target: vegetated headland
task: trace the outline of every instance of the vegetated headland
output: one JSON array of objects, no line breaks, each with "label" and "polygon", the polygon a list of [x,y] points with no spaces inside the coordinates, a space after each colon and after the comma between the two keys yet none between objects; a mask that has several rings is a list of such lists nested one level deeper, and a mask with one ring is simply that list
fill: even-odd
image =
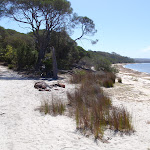
[{"label": "vegetated headland", "polygon": [[134,58],[135,63],[150,63],[150,59],[148,58]]}]

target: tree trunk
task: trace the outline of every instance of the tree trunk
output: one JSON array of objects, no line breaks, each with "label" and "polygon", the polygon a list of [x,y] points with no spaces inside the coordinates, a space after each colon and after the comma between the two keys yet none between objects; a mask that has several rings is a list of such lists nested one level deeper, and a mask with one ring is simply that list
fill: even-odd
[{"label": "tree trunk", "polygon": [[55,50],[53,46],[52,49],[52,54],[53,68],[53,79],[58,79],[57,72],[58,74],[57,62],[55,54]]},{"label": "tree trunk", "polygon": [[44,58],[45,54],[45,49],[43,45],[42,47],[42,43],[39,47],[38,59],[36,65],[35,69],[38,70],[40,70],[40,68],[42,65],[42,59]]}]

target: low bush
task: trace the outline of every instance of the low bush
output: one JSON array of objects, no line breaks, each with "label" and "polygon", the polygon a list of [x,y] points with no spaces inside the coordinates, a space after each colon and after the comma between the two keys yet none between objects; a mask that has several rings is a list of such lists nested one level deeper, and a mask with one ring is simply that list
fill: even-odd
[{"label": "low bush", "polygon": [[8,64],[8,68],[11,69],[15,68],[14,67],[14,65],[12,64]]},{"label": "low bush", "polygon": [[113,85],[115,82],[116,76],[115,74],[110,72],[97,73],[81,70],[76,70],[72,76],[70,80],[70,82],[74,84],[78,84],[87,80],[91,82],[97,83],[101,85],[101,86],[108,87],[113,87]]}]

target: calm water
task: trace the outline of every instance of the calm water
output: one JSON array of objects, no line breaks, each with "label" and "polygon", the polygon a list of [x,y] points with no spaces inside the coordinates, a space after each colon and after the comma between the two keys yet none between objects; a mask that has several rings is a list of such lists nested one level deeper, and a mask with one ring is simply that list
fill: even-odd
[{"label": "calm water", "polygon": [[150,63],[139,63],[135,64],[128,64],[124,66],[124,67],[135,70],[141,72],[150,73]]}]

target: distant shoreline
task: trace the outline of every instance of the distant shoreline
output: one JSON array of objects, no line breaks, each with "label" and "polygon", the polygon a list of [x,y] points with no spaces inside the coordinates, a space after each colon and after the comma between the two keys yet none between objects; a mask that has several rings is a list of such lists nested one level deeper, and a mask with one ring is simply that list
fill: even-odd
[{"label": "distant shoreline", "polygon": [[123,63],[121,64],[117,64],[113,65],[119,70],[119,73],[132,74],[139,77],[150,77],[150,73],[142,72],[132,69],[131,69],[124,67],[125,65],[130,64],[135,64],[133,63]]}]

